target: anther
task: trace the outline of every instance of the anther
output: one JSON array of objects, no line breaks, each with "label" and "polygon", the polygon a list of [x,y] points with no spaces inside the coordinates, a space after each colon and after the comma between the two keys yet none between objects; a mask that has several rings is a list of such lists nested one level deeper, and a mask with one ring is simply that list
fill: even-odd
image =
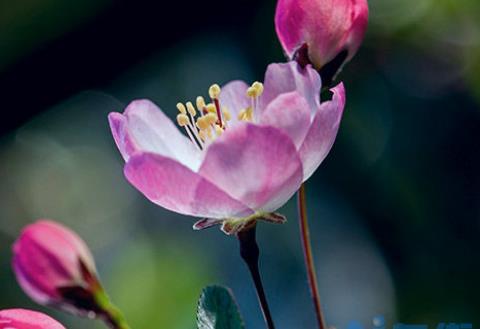
[{"label": "anther", "polygon": [[252,98],[256,97],[257,91],[255,88],[251,87],[248,88],[246,93],[248,97]]},{"label": "anther", "polygon": [[215,128],[215,132],[217,136],[220,136],[224,131],[220,126],[216,125]]},{"label": "anther", "polygon": [[258,97],[263,94],[264,89],[264,85],[260,82],[257,81],[252,84],[252,89],[253,87],[256,91],[256,97]]},{"label": "anther", "polygon": [[196,105],[199,112],[202,112],[206,105],[205,102],[204,98],[202,96],[198,96],[196,99]]},{"label": "anther", "polygon": [[213,84],[209,89],[209,96],[213,99],[218,99],[219,93],[220,95],[221,90],[220,86],[217,84]]},{"label": "anther", "polygon": [[206,119],[206,116],[205,116],[198,118],[196,122],[197,127],[202,131],[207,129],[209,128],[209,124]]},{"label": "anther", "polygon": [[186,108],[184,104],[182,103],[177,103],[176,108],[177,106],[177,108],[181,114],[186,114]]},{"label": "anther", "polygon": [[186,105],[187,110],[190,115],[194,117],[196,115],[196,111],[195,108],[191,102],[187,102]]},{"label": "anther", "polygon": [[210,103],[208,104],[207,104],[205,108],[208,114],[209,113],[216,113],[216,108],[215,104],[211,103]]},{"label": "anther", "polygon": [[210,125],[212,125],[216,123],[217,121],[217,117],[215,113],[209,113],[204,117],[206,122]]},{"label": "anther", "polygon": [[246,120],[246,115],[247,109],[244,109],[240,111],[238,115],[238,120],[242,121]]},{"label": "anther", "polygon": [[207,134],[205,130],[200,130],[199,132],[199,136],[202,141],[206,141],[207,137]]},{"label": "anther", "polygon": [[222,111],[223,115],[223,117],[225,120],[226,121],[230,121],[231,119],[231,114],[228,109],[227,107],[223,107]]},{"label": "anther", "polygon": [[179,126],[184,127],[188,125],[189,123],[189,119],[187,115],[182,113],[181,113],[177,115],[177,122]]}]

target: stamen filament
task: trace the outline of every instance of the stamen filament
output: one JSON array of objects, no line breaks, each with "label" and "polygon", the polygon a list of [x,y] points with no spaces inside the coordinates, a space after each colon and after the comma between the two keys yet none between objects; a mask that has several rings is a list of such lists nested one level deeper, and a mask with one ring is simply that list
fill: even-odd
[{"label": "stamen filament", "polygon": [[198,133],[198,129],[194,123],[195,123],[195,119],[194,119],[196,115],[196,111],[195,108],[191,102],[187,102],[186,107],[187,110],[189,114],[191,120],[190,122],[191,126],[195,132],[197,135]]},{"label": "stamen filament", "polygon": [[196,140],[193,136],[190,130],[191,129],[190,125],[186,125],[188,126],[184,126],[185,129],[188,135],[192,142],[197,148],[198,150],[202,150],[201,145],[200,147]]},{"label": "stamen filament", "polygon": [[[177,122],[179,126],[184,127],[190,139],[196,146],[198,148],[202,149],[203,144],[202,144],[197,132],[196,132],[192,126],[192,123],[189,118],[181,109],[184,109],[184,106],[177,106],[178,109],[179,107],[180,112],[181,113],[177,115]],[[183,105],[184,104],[179,103],[179,104]],[[196,138],[193,137],[195,136]]]}]

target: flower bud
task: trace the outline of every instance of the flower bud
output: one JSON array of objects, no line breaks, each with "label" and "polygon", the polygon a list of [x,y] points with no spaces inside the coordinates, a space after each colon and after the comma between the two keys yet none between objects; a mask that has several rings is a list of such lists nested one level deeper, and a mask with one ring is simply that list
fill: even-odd
[{"label": "flower bud", "polygon": [[343,64],[348,61],[354,56],[361,44],[365,33],[368,21],[368,7],[367,0],[279,0],[276,9],[275,22],[277,34],[287,56],[292,60],[296,60],[305,65],[312,64],[321,74],[324,69],[333,77]]},{"label": "flower bud", "polygon": [[54,306],[75,314],[84,315],[98,311],[95,301],[95,295],[103,291],[98,280],[93,258],[86,244],[76,233],[57,223],[49,220],[41,220],[25,227],[13,247],[13,268],[18,282],[27,295],[40,304]]},{"label": "flower bud", "polygon": [[8,309],[6,310],[0,310],[0,329],[65,329],[65,327],[58,322],[52,318],[42,313],[23,309]]}]

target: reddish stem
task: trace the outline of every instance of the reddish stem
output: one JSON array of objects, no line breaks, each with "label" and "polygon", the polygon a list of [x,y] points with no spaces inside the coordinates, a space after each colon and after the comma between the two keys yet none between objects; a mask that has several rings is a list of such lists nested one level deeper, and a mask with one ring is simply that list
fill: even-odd
[{"label": "reddish stem", "polygon": [[315,267],[311,245],[309,227],[308,223],[305,190],[305,184],[302,184],[298,192],[298,202],[299,218],[301,238],[305,261],[305,263],[310,290],[315,310],[318,326],[319,329],[327,329],[326,323],[321,309],[320,298],[318,290],[318,285],[316,276]]}]

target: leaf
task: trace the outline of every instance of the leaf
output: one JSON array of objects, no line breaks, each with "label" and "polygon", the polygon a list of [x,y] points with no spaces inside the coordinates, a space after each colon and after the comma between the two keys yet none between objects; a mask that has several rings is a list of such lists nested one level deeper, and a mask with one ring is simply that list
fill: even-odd
[{"label": "leaf", "polygon": [[198,303],[197,312],[197,329],[244,329],[245,327],[232,293],[230,289],[220,286],[208,286],[203,290]]}]

